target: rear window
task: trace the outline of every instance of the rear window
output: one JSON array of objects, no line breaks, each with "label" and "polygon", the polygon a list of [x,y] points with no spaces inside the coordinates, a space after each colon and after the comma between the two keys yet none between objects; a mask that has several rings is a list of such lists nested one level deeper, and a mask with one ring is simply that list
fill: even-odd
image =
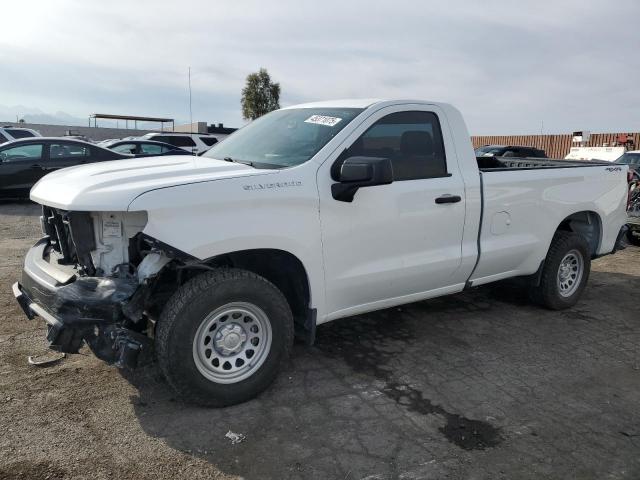
[{"label": "rear window", "polygon": [[479,156],[500,156],[504,153],[505,149],[504,147],[486,146],[479,148],[475,150],[476,155]]},{"label": "rear window", "polygon": [[218,142],[217,138],[213,137],[200,137],[204,144],[208,146],[211,146]]},{"label": "rear window", "polygon": [[521,156],[526,157],[530,157],[539,158],[544,157],[544,155],[543,151],[535,148],[525,148],[521,149]]},{"label": "rear window", "polygon": [[140,146],[141,153],[145,154],[158,155],[162,153],[167,150],[167,147],[160,145],[144,143],[141,143]]},{"label": "rear window", "polygon": [[111,147],[111,151],[112,150],[119,153],[130,154],[135,154],[136,152],[136,144],[127,143],[126,144],[122,144],[114,147]]},{"label": "rear window", "polygon": [[16,139],[25,138],[35,137],[35,135],[31,132],[27,130],[17,129],[7,129],[6,131]]},{"label": "rear window", "polygon": [[166,135],[168,136],[156,136],[152,138],[155,141],[164,142],[179,147],[191,147],[195,146],[195,143],[191,137],[187,136],[172,136]]}]

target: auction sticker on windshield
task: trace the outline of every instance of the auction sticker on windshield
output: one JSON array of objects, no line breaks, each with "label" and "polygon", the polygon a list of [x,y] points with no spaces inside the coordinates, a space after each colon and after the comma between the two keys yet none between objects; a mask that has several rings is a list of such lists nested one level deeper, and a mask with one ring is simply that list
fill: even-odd
[{"label": "auction sticker on windshield", "polygon": [[305,123],[309,123],[323,125],[332,127],[339,123],[342,119],[341,118],[321,115],[313,115],[304,121]]}]

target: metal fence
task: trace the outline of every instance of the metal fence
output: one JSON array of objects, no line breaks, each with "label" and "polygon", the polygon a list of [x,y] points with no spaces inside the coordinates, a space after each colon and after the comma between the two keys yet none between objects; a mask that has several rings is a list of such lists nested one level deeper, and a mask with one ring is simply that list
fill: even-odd
[{"label": "metal fence", "polygon": [[[503,136],[471,136],[474,149],[480,146],[493,144],[500,145],[513,145],[530,146],[543,149],[549,158],[564,158],[569,152],[572,145],[572,138],[571,134],[561,134],[557,135],[537,135]],[[585,146],[604,146],[604,144],[611,146],[618,141],[620,136],[630,136],[633,140],[633,148],[640,149],[640,132],[634,133],[628,133],[591,133],[590,140]]]}]

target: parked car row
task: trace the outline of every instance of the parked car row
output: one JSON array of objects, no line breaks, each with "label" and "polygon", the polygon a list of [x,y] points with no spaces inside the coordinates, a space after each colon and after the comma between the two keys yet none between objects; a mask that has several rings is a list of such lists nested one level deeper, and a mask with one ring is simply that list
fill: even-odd
[{"label": "parked car row", "polygon": [[214,135],[167,132],[146,134],[142,137],[133,137],[103,141],[97,144],[68,137],[42,137],[39,132],[27,128],[11,127],[0,128],[0,198],[27,198],[32,185],[49,172],[63,168],[90,163],[136,157],[150,157],[170,155],[191,155],[202,154],[219,141]]},{"label": "parked car row", "polygon": [[140,137],[143,139],[166,143],[183,149],[195,155],[205,152],[218,142],[218,138],[210,134],[177,133],[175,132],[152,132]]},{"label": "parked car row", "polygon": [[28,198],[31,187],[46,174],[59,169],[89,163],[129,158],[134,155],[122,153],[83,141],[56,137],[43,137],[37,136],[0,144],[0,198]]},{"label": "parked car row", "polygon": [[139,137],[130,137],[119,139],[110,139],[99,142],[99,145],[110,148],[114,142],[128,140],[145,141],[160,142],[185,151],[194,155],[200,155],[217,143],[221,140],[212,134],[204,133],[157,132],[151,132]]}]

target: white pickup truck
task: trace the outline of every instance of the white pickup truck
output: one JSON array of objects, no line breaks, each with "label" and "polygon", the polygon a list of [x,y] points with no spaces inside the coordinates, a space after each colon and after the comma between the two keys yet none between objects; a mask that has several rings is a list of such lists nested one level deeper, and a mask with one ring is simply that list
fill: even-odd
[{"label": "white pickup truck", "polygon": [[31,191],[31,200],[43,205],[43,237],[26,255],[22,279],[14,285],[14,294],[29,318],[39,316],[49,324],[48,339],[52,348],[73,354],[86,343],[98,357],[120,366],[135,366],[140,352],[151,345],[171,386],[188,401],[217,406],[235,404],[257,395],[273,381],[296,336],[312,343],[317,325],[340,318],[453,293],[511,277],[528,277],[532,299],[551,309],[572,307],[585,287],[593,258],[617,251],[626,231],[627,166],[607,163],[504,158],[476,158],[461,114],[449,104],[420,101],[346,100],[299,105],[275,111],[245,126],[200,157],[163,157],[112,161],[69,168],[46,175]]}]

